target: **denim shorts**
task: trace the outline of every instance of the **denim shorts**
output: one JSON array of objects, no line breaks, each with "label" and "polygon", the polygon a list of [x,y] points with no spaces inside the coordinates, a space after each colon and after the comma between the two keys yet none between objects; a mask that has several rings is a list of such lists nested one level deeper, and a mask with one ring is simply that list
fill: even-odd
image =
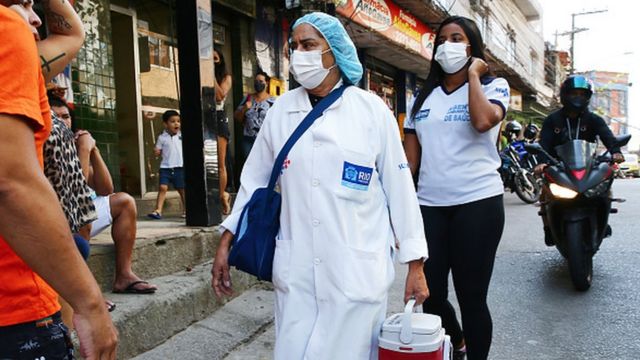
[{"label": "denim shorts", "polygon": [[0,327],[0,359],[23,360],[46,359],[69,360],[75,359],[73,353],[73,347],[67,327],[62,323],[60,311],[50,317],[27,323],[8,326]]},{"label": "denim shorts", "polygon": [[180,190],[185,188],[184,171],[183,167],[178,167],[174,168],[159,168],[159,181],[160,185],[166,185],[173,184],[175,189]]}]

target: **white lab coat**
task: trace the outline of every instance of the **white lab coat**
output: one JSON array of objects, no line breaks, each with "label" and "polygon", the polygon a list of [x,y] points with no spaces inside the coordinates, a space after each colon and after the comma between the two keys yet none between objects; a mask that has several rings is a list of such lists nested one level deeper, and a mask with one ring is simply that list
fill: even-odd
[{"label": "white lab coat", "polygon": [[[302,135],[289,154],[278,181],[282,194],[281,227],[277,238],[273,269],[273,280],[276,296],[275,320],[276,326],[275,358],[291,360],[342,359],[377,359],[377,336],[386,315],[387,292],[394,278],[392,256],[396,256],[401,263],[427,257],[427,248],[419,206],[395,118],[380,98],[353,85]],[[241,187],[231,214],[221,225],[234,233],[241,212],[254,190],[267,185],[275,158],[290,135],[312,108],[306,91],[301,87],[281,95],[269,111],[242,172]],[[354,165],[358,178],[352,177]]]}]

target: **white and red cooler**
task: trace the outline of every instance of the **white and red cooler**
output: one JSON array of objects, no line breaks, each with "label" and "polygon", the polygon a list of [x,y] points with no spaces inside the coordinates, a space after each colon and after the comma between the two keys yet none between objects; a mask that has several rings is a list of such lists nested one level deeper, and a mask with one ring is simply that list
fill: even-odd
[{"label": "white and red cooler", "polygon": [[445,331],[442,327],[440,316],[421,313],[414,313],[415,300],[413,299],[406,304],[404,313],[394,314],[384,321],[379,339],[379,360],[450,360],[452,355],[449,336],[445,335]]}]

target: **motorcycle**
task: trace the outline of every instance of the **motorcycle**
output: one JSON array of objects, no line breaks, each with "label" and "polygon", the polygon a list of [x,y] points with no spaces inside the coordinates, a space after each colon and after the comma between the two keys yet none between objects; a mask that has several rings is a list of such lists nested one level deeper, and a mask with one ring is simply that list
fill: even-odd
[{"label": "motorcycle", "polygon": [[533,170],[538,163],[537,157],[533,154],[529,153],[525,148],[526,141],[512,141],[506,148],[501,151],[500,156],[502,160],[502,164],[499,171],[505,187],[509,188],[512,193],[515,191],[518,197],[524,202],[528,204],[532,204],[539,200],[541,189],[541,185],[534,175]]},{"label": "motorcycle", "polygon": [[[610,191],[614,179],[613,162],[607,151],[601,156],[596,155],[597,144],[581,140],[573,140],[555,148],[559,159],[552,158],[539,144],[526,144],[526,149],[533,153],[542,153],[550,159],[550,165],[544,171],[543,180],[549,191],[549,198],[543,202],[540,215],[546,217],[552,241],[560,253],[567,259],[572,283],[577,290],[586,292],[591,286],[593,274],[592,258],[599,249],[603,239],[611,235],[611,228],[608,224],[609,213],[617,213],[617,209],[611,207],[612,202],[623,202],[623,199],[612,199]],[[616,136],[617,145],[622,146],[627,144],[632,135]]]}]

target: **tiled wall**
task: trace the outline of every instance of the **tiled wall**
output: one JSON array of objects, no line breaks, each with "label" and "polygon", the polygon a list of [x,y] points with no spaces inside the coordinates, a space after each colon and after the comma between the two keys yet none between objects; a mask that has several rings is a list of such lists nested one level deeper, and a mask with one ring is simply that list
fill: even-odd
[{"label": "tiled wall", "polygon": [[115,107],[115,84],[112,55],[111,36],[111,24],[108,0],[75,0],[75,6],[85,26],[86,38],[85,42],[72,66],[72,74],[76,121],[77,127],[90,131],[96,140],[102,155],[109,168],[115,187],[119,188],[120,178],[118,152],[118,138]]}]

